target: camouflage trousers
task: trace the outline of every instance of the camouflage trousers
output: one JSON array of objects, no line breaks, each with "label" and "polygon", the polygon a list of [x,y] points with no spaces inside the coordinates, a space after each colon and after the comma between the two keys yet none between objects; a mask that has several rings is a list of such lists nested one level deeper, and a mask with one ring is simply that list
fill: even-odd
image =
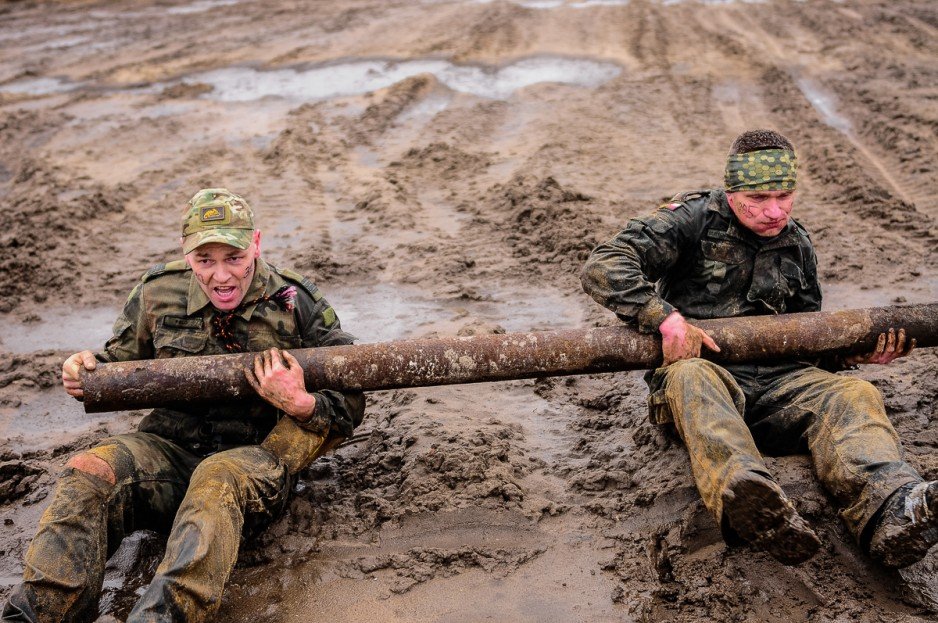
[{"label": "camouflage trousers", "polygon": [[673,422],[687,448],[696,485],[707,508],[721,522],[723,496],[729,483],[743,471],[755,472],[772,479],[759,451],[771,456],[809,453],[819,480],[841,505],[841,515],[851,533],[860,543],[865,527],[890,495],[904,484],[923,480],[903,459],[898,437],[887,416],[879,391],[865,380],[838,375],[807,365],[722,367],[702,359],[688,359],[660,368],[649,376],[651,418],[658,423]]},{"label": "camouflage trousers", "polygon": [[[264,528],[285,508],[292,480],[291,476],[324,449],[323,438],[302,430],[285,417],[271,433],[274,447],[242,446],[202,458],[159,436],[148,433],[133,433],[109,438],[87,452],[107,462],[117,478],[114,484],[69,466],[62,472],[51,504],[40,519],[39,528],[26,555],[23,582],[15,588],[3,610],[2,621],[58,622],[89,621],[96,617],[106,561],[127,534],[143,528],[169,534],[165,554],[149,586],[129,615],[127,622],[206,621],[220,606],[223,588],[236,561],[241,537]],[[300,435],[299,447],[306,455],[280,456],[277,451]]]}]

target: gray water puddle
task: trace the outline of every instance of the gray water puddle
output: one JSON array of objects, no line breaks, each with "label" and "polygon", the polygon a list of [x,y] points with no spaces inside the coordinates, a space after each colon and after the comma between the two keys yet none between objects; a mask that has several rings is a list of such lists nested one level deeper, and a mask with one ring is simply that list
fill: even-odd
[{"label": "gray water puddle", "polygon": [[[606,6],[625,6],[630,4],[632,0],[513,0],[512,4],[532,9],[548,10],[562,8],[582,9]],[[664,6],[692,3],[708,5],[753,4],[764,4],[770,0],[658,0],[658,3]],[[475,4],[490,4],[497,0],[470,0]],[[795,0],[803,2],[807,0]]]},{"label": "gray water puddle", "polygon": [[582,310],[569,302],[568,298],[557,290],[529,287],[502,287],[485,289],[484,300],[470,300],[436,297],[426,289],[410,284],[377,283],[370,285],[322,285],[326,297],[335,308],[345,329],[357,337],[362,344],[411,338],[426,332],[427,328],[440,329],[441,334],[455,334],[455,330],[449,331],[455,320],[470,318],[501,325],[508,332],[524,332],[536,329],[560,329],[581,326],[583,318]]},{"label": "gray water puddle", "polygon": [[165,10],[165,14],[178,15],[187,15],[204,12],[217,8],[238,4],[241,0],[201,0],[185,5],[171,7]]},{"label": "gray water puddle", "polygon": [[79,85],[58,78],[44,77],[38,78],[30,78],[13,81],[0,86],[0,92],[21,95],[46,95],[67,92],[76,89]]},{"label": "gray water puddle", "polygon": [[93,350],[101,348],[110,336],[112,326],[120,311],[114,307],[98,307],[75,309],[65,307],[43,309],[43,315],[39,321],[24,323],[15,321],[7,321],[0,325],[0,350],[16,353],[27,353],[43,350],[69,350],[75,352],[86,349]]},{"label": "gray water puddle", "polygon": [[355,61],[303,69],[291,68],[272,70],[262,70],[249,67],[231,67],[197,74],[186,78],[184,82],[211,84],[215,89],[204,97],[230,102],[255,100],[270,96],[305,101],[359,95],[390,86],[409,77],[425,73],[432,74],[450,89],[492,99],[506,99],[519,89],[538,83],[549,82],[595,87],[619,75],[622,69],[613,63],[581,59],[543,56],[525,59],[499,68],[454,64],[444,60],[423,60],[405,61],[371,60]]},{"label": "gray water puddle", "polygon": [[797,77],[796,83],[810,103],[821,116],[826,124],[848,135],[852,135],[852,123],[837,112],[837,99],[834,94],[826,90],[813,79],[805,77]]},{"label": "gray water puddle", "polygon": [[[512,3],[530,9],[541,9],[543,10],[561,8],[572,8],[579,9],[600,6],[624,6],[629,4],[632,0],[516,0]],[[496,0],[472,0],[477,4],[490,4]]]}]

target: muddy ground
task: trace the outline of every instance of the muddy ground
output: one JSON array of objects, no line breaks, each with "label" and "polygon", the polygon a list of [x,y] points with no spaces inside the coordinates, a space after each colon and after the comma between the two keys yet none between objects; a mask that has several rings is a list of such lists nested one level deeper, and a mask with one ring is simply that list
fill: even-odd
[{"label": "muddy ground", "polygon": [[[116,0],[109,2],[0,2],[0,273],[0,598],[18,579],[24,552],[60,468],[69,455],[109,434],[131,430],[140,413],[88,415],[57,386],[61,362],[68,353],[102,344],[128,290],[149,266],[178,256],[178,217],[185,200],[200,186],[226,186],[248,197],[258,213],[266,257],[312,276],[360,340],[606,325],[616,321],[580,291],[577,270],[591,247],[678,191],[719,185],[726,147],[741,130],[768,125],[793,137],[800,151],[803,179],[795,215],[811,230],[820,258],[826,309],[938,300],[938,159],[938,6],[928,0],[768,2],[612,0],[472,1]],[[901,575],[875,567],[856,550],[804,457],[769,458],[770,467],[825,543],[818,557],[789,569],[763,554],[725,545],[692,486],[686,453],[668,432],[647,423],[639,372],[375,393],[356,440],[304,473],[288,515],[242,551],[219,621],[790,621],[921,621],[938,608],[934,557]],[[891,366],[859,371],[880,388],[912,463],[928,478],[938,478],[938,354],[931,348]],[[138,532],[111,561],[101,613],[125,614],[163,547],[157,536]]]}]

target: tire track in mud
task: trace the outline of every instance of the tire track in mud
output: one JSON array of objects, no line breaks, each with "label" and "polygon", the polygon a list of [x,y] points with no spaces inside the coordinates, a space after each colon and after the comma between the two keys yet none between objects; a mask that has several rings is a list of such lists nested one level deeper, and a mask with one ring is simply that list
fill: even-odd
[{"label": "tire track in mud", "polygon": [[[820,252],[824,253],[828,238],[843,233],[844,220],[858,233],[847,238],[849,248],[845,249],[842,241],[838,241],[833,261],[821,268],[825,279],[840,280],[846,275],[845,263],[853,269],[863,268],[872,273],[870,285],[909,280],[922,274],[934,247],[934,221],[901,196],[912,196],[897,180],[898,172],[886,165],[840,118],[826,119],[824,115],[838,115],[826,101],[821,105],[809,102],[817,70],[808,70],[803,57],[811,50],[820,49],[817,39],[835,45],[836,39],[830,31],[816,35],[810,31],[817,21],[806,17],[801,20],[807,31],[792,32],[784,20],[765,20],[737,9],[731,13],[719,12],[713,31],[705,25],[708,43],[730,39],[732,44],[722,46],[729,51],[744,44],[755,47],[756,51],[749,50],[750,67],[775,124],[793,137],[806,165],[803,169],[813,182],[821,181],[821,198],[828,204],[851,204],[835,219],[828,212],[802,211],[796,216],[805,220],[817,236]],[[779,43],[779,34],[798,47],[794,55]],[[770,32],[763,27],[765,23],[780,24],[781,33]],[[862,221],[844,219],[850,212],[862,216]],[[849,101],[841,94],[841,105]],[[911,241],[905,232],[912,232]]]}]

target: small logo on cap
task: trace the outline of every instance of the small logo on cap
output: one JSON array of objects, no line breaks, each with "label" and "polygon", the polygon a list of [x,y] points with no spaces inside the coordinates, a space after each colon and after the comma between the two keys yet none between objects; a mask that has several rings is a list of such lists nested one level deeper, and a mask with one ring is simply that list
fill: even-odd
[{"label": "small logo on cap", "polygon": [[203,222],[217,221],[225,219],[225,211],[215,206],[206,206],[201,208],[200,219]]}]

